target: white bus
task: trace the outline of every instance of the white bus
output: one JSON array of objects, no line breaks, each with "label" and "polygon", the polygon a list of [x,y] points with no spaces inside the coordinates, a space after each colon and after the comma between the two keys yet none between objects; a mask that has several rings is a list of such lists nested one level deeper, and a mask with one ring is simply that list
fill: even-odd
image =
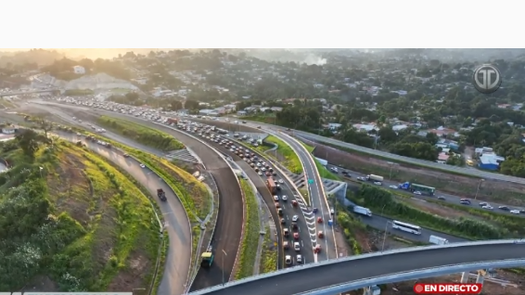
[{"label": "white bus", "polygon": [[420,235],[421,233],[421,228],[418,226],[407,223],[397,221],[393,221],[393,223],[392,228],[411,233],[416,235]]}]

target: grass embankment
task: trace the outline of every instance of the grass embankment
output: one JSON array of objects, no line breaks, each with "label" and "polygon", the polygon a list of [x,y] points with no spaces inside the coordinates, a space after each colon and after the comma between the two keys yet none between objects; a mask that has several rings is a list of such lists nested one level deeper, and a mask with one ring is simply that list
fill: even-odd
[{"label": "grass embankment", "polygon": [[239,179],[243,191],[245,195],[246,215],[244,235],[243,238],[239,255],[239,266],[235,275],[236,280],[248,277],[253,275],[254,266],[256,261],[260,231],[259,220],[259,209],[254,191],[249,183],[243,179]]},{"label": "grass embankment", "polygon": [[[379,212],[386,216],[404,221],[413,223],[437,231],[469,239],[479,240],[480,239],[497,239],[509,237],[518,237],[525,234],[525,220],[519,217],[503,215],[490,212],[484,212],[484,216],[490,218],[491,223],[461,217],[457,219],[451,219],[445,218],[425,212],[410,206],[405,203],[395,200],[393,196],[390,192],[383,189],[371,186],[365,184],[360,187],[356,195],[349,191],[348,195],[352,196],[351,199],[358,204]],[[400,195],[400,197],[407,197]]]},{"label": "grass embankment", "polygon": [[266,227],[265,231],[266,233],[264,238],[264,242],[261,255],[260,266],[259,272],[260,274],[272,272],[277,271],[277,267],[278,253],[277,246],[275,246],[270,236],[272,233],[270,227]]},{"label": "grass embankment", "polygon": [[184,145],[178,141],[172,136],[164,132],[127,120],[106,116],[100,116],[97,120],[97,124],[107,129],[134,140],[145,145],[164,151],[169,151],[178,150],[184,148]]},{"label": "grass embankment", "polygon": [[343,210],[337,210],[337,221],[339,225],[343,230],[343,233],[345,237],[345,240],[350,247],[353,255],[359,255],[362,251],[361,247],[356,239],[356,231],[366,231],[366,227],[359,219]]},{"label": "grass embankment", "polygon": [[[61,291],[78,291],[85,290],[102,291],[133,288],[139,286],[150,286],[160,244],[159,227],[154,211],[147,199],[131,180],[95,154],[67,142],[59,141],[50,146],[47,140],[40,138],[36,150],[17,148],[17,144],[22,145],[28,143],[16,140],[1,144],[1,157],[13,164],[13,168],[0,176],[0,236],[4,242],[0,264],[10,266],[7,272],[0,271],[0,289],[19,289],[29,282],[38,286],[42,281],[31,281],[38,275],[46,276],[57,284]],[[125,282],[129,277],[134,277],[133,283]]]},{"label": "grass embankment", "polygon": [[332,173],[316,159],[314,159],[315,161],[316,167],[321,177],[321,178],[330,179],[328,180],[342,181],[342,179],[336,175]]},{"label": "grass embankment", "polygon": [[81,129],[74,129],[86,135],[90,135],[100,140],[110,143],[115,147],[121,149],[134,157],[163,179],[177,195],[183,206],[191,224],[192,236],[192,266],[200,255],[198,252],[198,244],[201,234],[200,222],[204,219],[209,212],[211,207],[211,203],[213,200],[205,186],[196,179],[190,174],[174,165],[165,159],[160,158],[154,155],[143,152],[107,138],[99,134],[92,134]]},{"label": "grass embankment", "polygon": [[[277,151],[285,160],[281,163],[291,172],[296,174],[300,174],[304,171],[298,156],[294,152],[292,148],[283,141],[278,138],[274,136],[270,135],[264,139],[265,142],[278,145]],[[275,155],[272,155],[272,152],[269,152],[268,155],[275,158]],[[284,159],[276,159],[279,161],[283,160]]]}]

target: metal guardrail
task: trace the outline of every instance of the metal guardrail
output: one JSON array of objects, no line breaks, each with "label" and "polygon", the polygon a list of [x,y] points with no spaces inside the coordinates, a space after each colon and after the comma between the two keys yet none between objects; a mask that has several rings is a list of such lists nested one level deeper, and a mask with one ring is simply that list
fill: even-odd
[{"label": "metal guardrail", "polygon": [[456,265],[452,265],[423,269],[416,271],[397,273],[354,281],[342,284],[334,285],[295,294],[296,295],[331,295],[359,289],[380,284],[385,284],[418,279],[427,278],[436,276],[463,272],[481,269],[496,268],[508,268],[524,266],[525,264],[525,259],[521,259],[519,260],[512,260],[490,261],[476,263],[472,263]]},{"label": "metal guardrail", "polygon": [[274,272],[251,277],[228,283],[224,285],[211,287],[190,293],[192,295],[204,295],[219,290],[255,281],[274,277],[289,273],[295,272],[307,269],[317,268],[330,265],[350,262],[357,260],[369,259],[384,256],[401,253],[408,253],[429,251],[443,249],[466,247],[472,247],[488,245],[495,245],[516,244],[516,240],[492,240],[488,241],[481,241],[469,242],[453,243],[444,245],[426,246],[422,246],[398,249],[381,252],[371,253],[323,261],[316,264],[307,264],[281,270]]}]

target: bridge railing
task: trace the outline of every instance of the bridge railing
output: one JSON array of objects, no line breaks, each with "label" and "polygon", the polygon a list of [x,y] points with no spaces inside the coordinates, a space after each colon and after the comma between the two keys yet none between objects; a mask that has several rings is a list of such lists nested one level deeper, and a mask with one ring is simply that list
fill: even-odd
[{"label": "bridge railing", "polygon": [[445,245],[423,246],[399,249],[396,249],[388,251],[364,254],[361,255],[328,260],[313,264],[309,264],[297,266],[281,270],[275,272],[258,275],[232,282],[229,282],[223,285],[216,286],[196,291],[188,294],[195,295],[202,295],[230,287],[243,284],[249,283],[254,281],[267,279],[288,273],[311,269],[323,266],[331,265],[376,257],[392,255],[393,254],[415,252],[430,251],[434,250],[464,247],[472,247],[486,245],[523,244],[522,240],[491,240],[487,241],[480,241],[470,242],[454,243]]}]

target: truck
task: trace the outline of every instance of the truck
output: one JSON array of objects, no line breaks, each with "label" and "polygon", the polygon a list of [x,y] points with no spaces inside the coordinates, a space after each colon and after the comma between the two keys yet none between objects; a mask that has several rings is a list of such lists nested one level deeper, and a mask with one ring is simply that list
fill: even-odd
[{"label": "truck", "polygon": [[354,206],[353,211],[355,213],[366,216],[371,217],[372,217],[372,213],[370,209],[364,207],[358,206]]},{"label": "truck", "polygon": [[201,254],[201,267],[205,268],[209,268],[212,266],[214,259],[213,251],[212,250],[212,246],[209,246],[205,252]]},{"label": "truck", "polygon": [[161,201],[165,201],[167,200],[165,195],[165,191],[164,193],[163,189],[159,188],[158,190],[157,188],[157,195]]},{"label": "truck", "polygon": [[272,194],[276,194],[277,192],[277,187],[274,181],[271,177],[269,177],[266,182],[268,188]]},{"label": "truck", "polygon": [[449,243],[448,239],[441,237],[433,235],[430,235],[429,239],[429,243],[431,243],[437,245],[444,245]]},{"label": "truck", "polygon": [[384,178],[384,177],[378,175],[372,174],[366,176],[366,180],[369,181],[383,182]]},{"label": "truck", "polygon": [[170,125],[173,124],[173,125],[177,125],[179,121],[177,118],[168,118],[166,123]]},{"label": "truck", "polygon": [[407,182],[398,185],[398,188],[403,190],[412,191],[410,192],[418,191],[429,195],[432,196],[435,194],[436,188],[419,184]]}]

